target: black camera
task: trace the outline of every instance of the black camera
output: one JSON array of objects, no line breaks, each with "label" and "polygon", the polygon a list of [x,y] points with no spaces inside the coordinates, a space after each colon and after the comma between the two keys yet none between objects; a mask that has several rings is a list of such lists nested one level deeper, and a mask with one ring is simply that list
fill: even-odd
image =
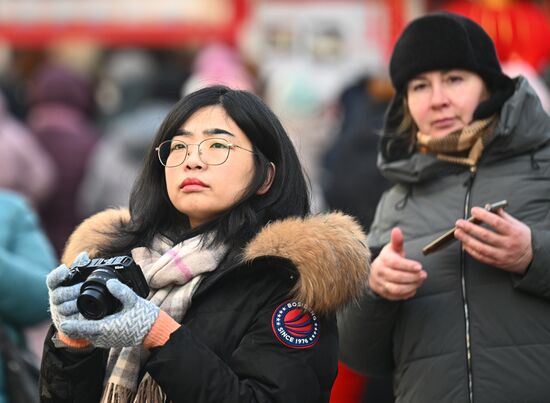
[{"label": "black camera", "polygon": [[78,309],[83,316],[89,319],[98,320],[121,309],[122,307],[120,301],[109,292],[106,286],[107,281],[111,279],[117,279],[131,288],[141,297],[146,298],[149,292],[149,288],[141,269],[130,256],[116,256],[108,258],[97,258],[93,259],[86,264],[81,265],[75,264],[69,270],[69,277],[63,281],[62,286],[69,286],[84,281],[77,302]]}]

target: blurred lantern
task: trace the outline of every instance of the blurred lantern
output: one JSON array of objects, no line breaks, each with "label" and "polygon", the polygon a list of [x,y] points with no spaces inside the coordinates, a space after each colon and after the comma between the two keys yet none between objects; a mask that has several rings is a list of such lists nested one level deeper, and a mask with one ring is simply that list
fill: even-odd
[{"label": "blurred lantern", "polygon": [[483,0],[473,1],[455,0],[444,4],[441,9],[466,16],[479,23],[493,39],[501,62],[520,59],[528,63],[540,72],[550,61],[550,20],[540,7],[532,2],[526,1],[500,0]]}]

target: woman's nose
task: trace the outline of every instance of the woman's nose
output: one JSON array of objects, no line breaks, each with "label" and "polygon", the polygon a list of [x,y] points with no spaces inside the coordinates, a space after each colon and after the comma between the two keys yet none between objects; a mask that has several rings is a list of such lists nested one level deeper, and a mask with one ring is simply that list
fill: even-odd
[{"label": "woman's nose", "polygon": [[444,88],[441,84],[435,84],[432,86],[432,90],[431,99],[432,107],[440,107],[448,104],[449,101],[446,92]]},{"label": "woman's nose", "polygon": [[194,144],[189,144],[188,147],[187,152],[187,156],[185,162],[185,166],[190,169],[203,168],[205,165],[202,161],[200,157],[200,153],[198,145]]}]

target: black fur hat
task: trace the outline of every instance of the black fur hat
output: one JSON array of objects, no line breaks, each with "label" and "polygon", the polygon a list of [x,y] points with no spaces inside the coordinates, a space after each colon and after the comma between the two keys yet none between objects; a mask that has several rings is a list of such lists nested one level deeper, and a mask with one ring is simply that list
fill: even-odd
[{"label": "black fur hat", "polygon": [[493,41],[480,25],[465,17],[455,14],[443,12],[438,12],[415,19],[407,26],[398,39],[394,48],[390,62],[390,77],[397,92],[403,92],[408,81],[420,73],[436,70],[455,69],[463,69],[477,73],[486,83],[490,91],[510,87],[511,79],[503,73],[498,59]]}]

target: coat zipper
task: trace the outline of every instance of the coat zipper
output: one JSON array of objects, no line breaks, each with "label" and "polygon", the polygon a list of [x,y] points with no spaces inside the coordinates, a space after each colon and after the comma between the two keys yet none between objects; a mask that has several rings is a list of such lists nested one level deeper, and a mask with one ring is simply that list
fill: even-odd
[{"label": "coat zipper", "polygon": [[[472,365],[471,344],[469,306],[467,296],[465,273],[465,252],[461,247],[460,269],[461,267],[461,285],[463,302],[463,306],[465,322],[465,333],[466,351],[467,367],[468,387],[469,403],[473,403],[473,388]],[[467,182],[467,188],[464,205],[464,219],[467,219],[469,215],[471,190],[476,176],[477,170],[477,166],[472,166],[470,169],[470,176]]]}]

